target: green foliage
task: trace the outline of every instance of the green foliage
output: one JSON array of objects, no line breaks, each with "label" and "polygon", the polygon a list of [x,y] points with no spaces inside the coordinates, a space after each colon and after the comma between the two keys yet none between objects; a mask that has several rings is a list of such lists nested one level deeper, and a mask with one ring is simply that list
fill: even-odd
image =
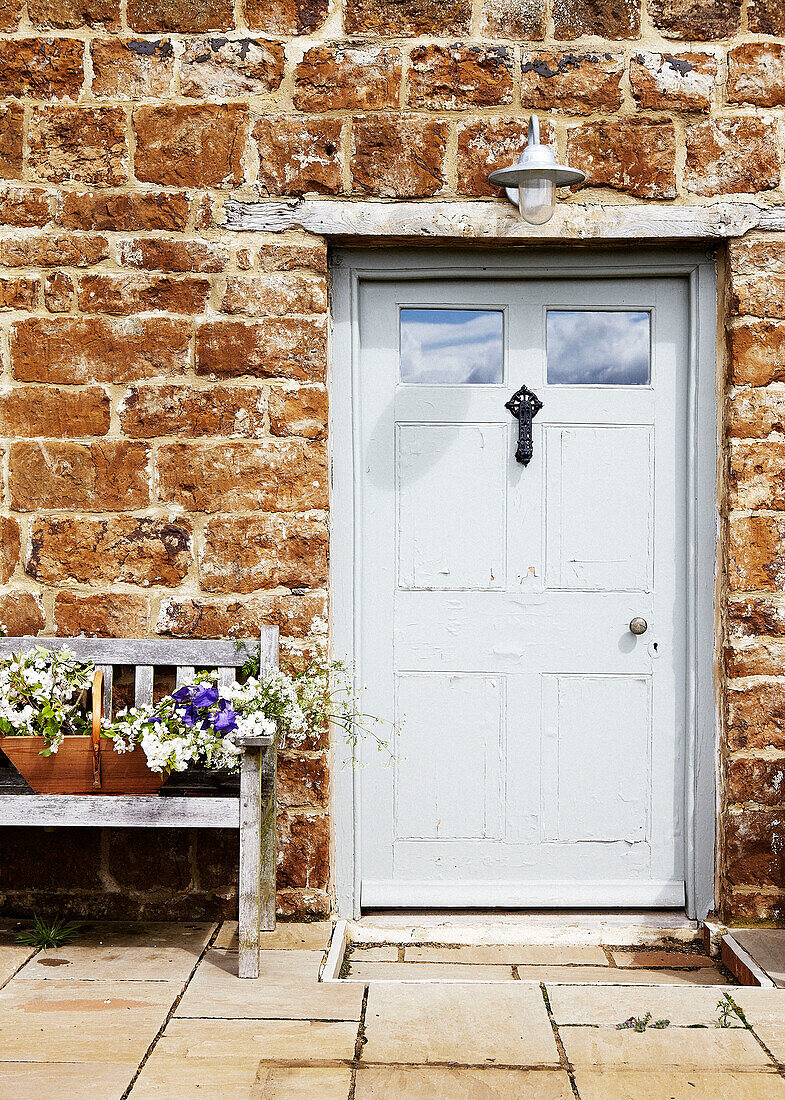
[{"label": "green foliage", "polygon": [[50,921],[45,920],[35,915],[34,920],[34,927],[19,934],[16,938],[16,943],[41,949],[57,948],[71,942],[78,934],[79,926],[74,924],[67,924],[60,918],[56,918]]},{"label": "green foliage", "polygon": [[640,1033],[645,1032],[648,1026],[653,1029],[664,1029],[671,1025],[669,1019],[660,1019],[652,1022],[652,1012],[646,1012],[644,1016],[636,1017],[632,1016],[623,1022],[616,1025],[617,1030],[621,1030],[630,1029]]},{"label": "green foliage", "polygon": [[723,992],[722,999],[717,1003],[718,1017],[718,1026],[722,1028],[728,1028],[734,1026],[737,1020],[745,1027],[749,1028],[748,1022],[742,1009],[728,992]]}]

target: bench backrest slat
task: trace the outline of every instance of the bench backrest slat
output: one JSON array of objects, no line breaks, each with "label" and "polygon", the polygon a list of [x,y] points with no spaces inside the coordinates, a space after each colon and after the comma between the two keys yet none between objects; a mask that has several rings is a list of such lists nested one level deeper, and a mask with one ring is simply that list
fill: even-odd
[{"label": "bench backrest slat", "polygon": [[121,665],[135,667],[134,704],[139,705],[150,704],[153,699],[154,670],[156,666],[175,666],[177,686],[192,680],[196,668],[218,669],[219,684],[227,686],[235,681],[237,669],[261,646],[261,669],[272,669],[278,666],[278,627],[264,627],[259,639],[244,639],[237,643],[229,640],[161,639],[114,639],[81,637],[67,638],[17,637],[0,638],[0,659],[37,646],[53,649],[68,648],[78,657],[93,660],[103,673],[103,710],[106,715],[112,714],[113,667]]}]

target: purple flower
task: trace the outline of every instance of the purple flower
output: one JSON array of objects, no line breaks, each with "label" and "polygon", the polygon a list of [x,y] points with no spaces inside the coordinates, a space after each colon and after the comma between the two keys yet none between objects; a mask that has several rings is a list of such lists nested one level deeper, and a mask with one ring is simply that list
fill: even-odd
[{"label": "purple flower", "polygon": [[182,720],[185,726],[190,727],[195,725],[199,717],[196,710],[193,706],[188,706],[184,711]]},{"label": "purple flower", "polygon": [[213,687],[200,687],[195,690],[192,700],[193,706],[201,708],[211,706],[218,701],[219,693],[217,689]]},{"label": "purple flower", "polygon": [[187,686],[183,685],[172,693],[172,698],[174,699],[179,703],[184,703],[190,699],[191,689]]},{"label": "purple flower", "polygon": [[237,728],[236,712],[231,706],[227,705],[216,713],[213,724],[215,730],[223,733],[227,733]]}]

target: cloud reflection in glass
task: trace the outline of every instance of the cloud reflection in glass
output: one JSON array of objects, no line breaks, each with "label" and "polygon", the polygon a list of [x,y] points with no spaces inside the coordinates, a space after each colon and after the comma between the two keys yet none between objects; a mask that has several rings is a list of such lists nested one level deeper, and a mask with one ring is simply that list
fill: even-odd
[{"label": "cloud reflection in glass", "polygon": [[650,377],[650,314],[643,311],[585,311],[549,310],[547,314],[547,380],[549,384],[630,385],[648,385]]},{"label": "cloud reflection in glass", "polygon": [[405,383],[436,384],[499,384],[503,382],[503,313],[499,311],[427,308],[402,308],[400,317],[401,333],[400,379]]}]

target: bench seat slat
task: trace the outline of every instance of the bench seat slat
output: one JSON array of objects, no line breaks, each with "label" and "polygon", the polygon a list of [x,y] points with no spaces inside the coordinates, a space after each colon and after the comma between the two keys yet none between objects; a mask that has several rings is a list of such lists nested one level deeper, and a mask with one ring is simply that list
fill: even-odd
[{"label": "bench seat slat", "polygon": [[136,668],[134,702],[136,706],[144,706],[152,703],[153,699],[154,673],[154,667],[151,665],[138,665]]}]

